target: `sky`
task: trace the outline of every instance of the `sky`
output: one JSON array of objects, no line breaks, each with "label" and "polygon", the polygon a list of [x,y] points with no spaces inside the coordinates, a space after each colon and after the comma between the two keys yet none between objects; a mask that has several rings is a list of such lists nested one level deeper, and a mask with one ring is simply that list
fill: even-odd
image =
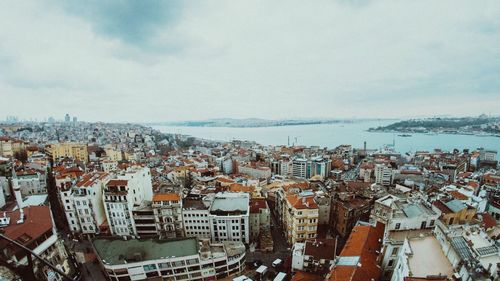
[{"label": "sky", "polygon": [[0,120],[11,115],[24,119],[43,120],[50,116],[62,120],[66,113],[87,121],[132,122],[162,122],[230,117],[278,119],[295,118],[405,118],[430,116],[500,115],[500,0],[472,1],[449,0],[393,1],[380,0],[254,1],[114,1],[41,0],[37,1],[0,1]]}]

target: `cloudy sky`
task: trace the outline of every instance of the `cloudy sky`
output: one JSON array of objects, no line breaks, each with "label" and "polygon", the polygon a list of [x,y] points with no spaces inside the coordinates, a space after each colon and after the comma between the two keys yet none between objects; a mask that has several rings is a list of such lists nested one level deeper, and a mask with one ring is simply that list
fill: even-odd
[{"label": "cloudy sky", "polygon": [[66,112],[88,121],[131,121],[135,122],[189,120],[225,117],[241,118],[372,117],[410,117],[414,116],[500,114],[500,1],[440,1],[433,0],[411,1],[358,0],[322,1],[129,1],[75,1],[0,1],[0,120],[10,115],[41,120],[51,115],[61,120]]}]

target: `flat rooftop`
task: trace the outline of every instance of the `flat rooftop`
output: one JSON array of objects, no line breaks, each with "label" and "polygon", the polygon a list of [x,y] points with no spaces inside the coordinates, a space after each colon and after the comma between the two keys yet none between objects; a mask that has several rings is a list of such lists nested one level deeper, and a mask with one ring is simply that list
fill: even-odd
[{"label": "flat rooftop", "polygon": [[192,238],[169,240],[161,240],[151,239],[137,240],[133,239],[129,240],[125,240],[109,238],[97,238],[93,240],[94,247],[96,250],[98,255],[105,263],[113,265],[150,260],[172,257],[178,257],[189,256],[198,254],[198,243],[197,238]]},{"label": "flat rooftop", "polygon": [[210,210],[210,212],[235,213],[239,213],[246,214],[249,209],[249,195],[245,193],[223,193],[221,194],[217,194],[212,203]]},{"label": "flat rooftop", "polygon": [[453,267],[442,251],[439,243],[434,236],[428,236],[423,238],[417,238],[409,240],[409,242],[413,255],[410,255],[408,259],[409,267],[413,277],[425,277],[429,275],[444,275],[451,277],[453,273]]}]

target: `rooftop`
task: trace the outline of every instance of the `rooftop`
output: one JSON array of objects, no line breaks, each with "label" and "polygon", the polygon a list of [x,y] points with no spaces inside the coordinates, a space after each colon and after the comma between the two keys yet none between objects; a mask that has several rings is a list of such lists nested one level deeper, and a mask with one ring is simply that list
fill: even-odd
[{"label": "rooftop", "polygon": [[408,259],[408,264],[413,277],[425,277],[429,275],[443,275],[451,277],[453,273],[453,267],[442,251],[439,243],[434,236],[425,236],[427,237],[410,239],[409,243],[412,253]]},{"label": "rooftop", "polygon": [[105,264],[111,264],[111,265],[159,259],[173,257],[178,257],[189,256],[198,254],[198,243],[197,238],[191,238],[171,240],[157,240],[153,239],[139,240],[134,239],[130,240],[125,240],[109,238],[97,238],[93,240],[94,247],[96,250],[98,255]]},{"label": "rooftop", "polygon": [[210,208],[210,212],[234,213],[238,213],[245,214],[248,212],[249,206],[249,195],[245,193],[218,193],[215,197]]}]

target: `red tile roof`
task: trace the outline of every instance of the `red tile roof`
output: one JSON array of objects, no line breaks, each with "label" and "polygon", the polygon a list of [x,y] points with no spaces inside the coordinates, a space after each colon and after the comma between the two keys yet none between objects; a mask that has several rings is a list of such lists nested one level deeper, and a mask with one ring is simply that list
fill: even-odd
[{"label": "red tile roof", "polygon": [[314,201],[314,197],[311,196],[307,197],[300,197],[300,196],[296,194],[292,194],[287,196],[287,200],[290,204],[292,206],[296,209],[317,209],[318,207],[317,203]]},{"label": "red tile roof", "polygon": [[128,184],[128,180],[121,180],[117,179],[113,179],[109,181],[106,185],[107,186],[126,186]]},{"label": "red tile roof", "polygon": [[350,266],[336,266],[330,273],[329,281],[343,281],[347,280],[352,281],[380,280],[382,272],[378,262],[385,226],[379,222],[376,227],[370,226],[355,226],[352,231],[340,255],[346,257],[359,256],[360,258],[358,265]]},{"label": "red tile roof", "polygon": [[293,276],[291,279],[291,281],[320,281],[324,280],[322,277],[322,276],[306,272],[301,271],[297,271]]},{"label": "red tile roof", "polygon": [[495,219],[491,214],[485,212],[485,213],[482,214],[483,223],[486,229],[488,229],[497,225],[497,223]]},{"label": "red tile roof", "polygon": [[49,206],[31,206],[23,208],[23,210],[25,217],[24,222],[18,225],[17,222],[20,218],[20,210],[17,210],[7,215],[10,219],[10,224],[2,229],[4,230],[4,235],[25,245],[28,245],[37,239],[53,227],[51,214]]},{"label": "red tile roof", "polygon": [[469,198],[469,197],[455,190],[450,191],[449,193],[454,199],[461,200],[468,200]]},{"label": "red tile roof", "polygon": [[264,198],[251,198],[250,201],[250,213],[260,213],[261,208],[262,209],[266,209],[268,208],[267,203]]}]

